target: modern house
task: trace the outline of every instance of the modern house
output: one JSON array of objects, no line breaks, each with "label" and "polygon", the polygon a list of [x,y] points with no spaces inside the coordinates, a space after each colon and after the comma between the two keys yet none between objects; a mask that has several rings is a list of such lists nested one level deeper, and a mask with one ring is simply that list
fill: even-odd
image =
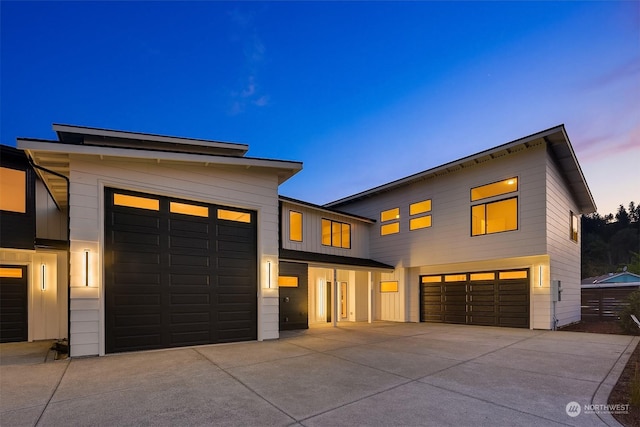
[{"label": "modern house", "polygon": [[[580,320],[580,215],[596,211],[594,202],[563,126],[556,127],[322,206],[278,195],[278,186],[301,170],[302,163],[247,157],[247,145],[54,124],[58,140],[17,139],[17,149],[3,147],[1,165],[0,301],[2,305],[1,341],[69,338],[71,356],[237,341],[276,339],[280,330],[306,328],[315,324],[383,320],[406,322],[440,322],[548,329]],[[16,322],[24,325],[22,335],[12,335]],[[21,306],[10,319],[5,307]],[[21,292],[19,304],[13,294]]]}]

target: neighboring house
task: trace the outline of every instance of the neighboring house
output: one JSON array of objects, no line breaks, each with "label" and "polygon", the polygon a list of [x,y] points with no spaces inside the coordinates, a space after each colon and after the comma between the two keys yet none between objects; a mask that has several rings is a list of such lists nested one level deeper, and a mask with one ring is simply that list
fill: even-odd
[{"label": "neighboring house", "polygon": [[636,291],[640,290],[640,275],[624,271],[620,273],[610,273],[606,275],[584,279],[581,286],[582,290],[582,318],[586,320],[613,320],[618,318],[619,311],[629,304],[625,301],[630,294]]},{"label": "neighboring house", "polygon": [[[51,235],[45,225],[37,229],[33,245],[4,239],[12,233],[3,227],[0,254],[3,266],[21,266],[26,285],[28,340],[69,337],[71,356],[76,356],[211,343],[279,338],[279,330],[305,328],[310,324],[382,320],[409,322],[430,321],[547,329],[580,320],[580,216],[596,209],[563,125],[322,206],[278,195],[278,186],[301,170],[301,162],[248,158],[246,145],[54,124],[58,141],[18,139],[18,149],[4,148],[20,157],[19,165],[4,168],[25,171],[25,200],[35,206],[22,212],[6,212],[4,189],[1,195],[3,215],[21,215],[26,225],[35,209],[36,224],[54,224],[58,234]],[[37,300],[45,298],[54,287],[58,297],[49,304],[57,317],[58,330],[43,333],[35,320],[43,311]],[[57,272],[39,292],[40,254],[49,256]],[[2,182],[17,182],[10,173]],[[53,247],[38,247],[39,240]]]}]

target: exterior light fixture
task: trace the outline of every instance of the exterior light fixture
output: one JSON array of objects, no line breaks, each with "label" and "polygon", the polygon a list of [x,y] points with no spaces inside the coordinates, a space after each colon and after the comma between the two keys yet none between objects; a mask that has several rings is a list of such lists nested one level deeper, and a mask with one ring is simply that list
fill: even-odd
[{"label": "exterior light fixture", "polygon": [[271,261],[267,261],[268,273],[268,288],[271,288]]},{"label": "exterior light fixture", "polygon": [[46,268],[45,264],[42,264],[41,267],[41,291],[45,291],[46,287],[46,278],[45,280],[46,274]]},{"label": "exterior light fixture", "polygon": [[539,268],[539,287],[542,287],[543,283],[542,278],[542,265],[540,265]]},{"label": "exterior light fixture", "polygon": [[89,287],[89,254],[90,250],[89,249],[85,249],[84,251],[84,255],[85,261],[84,259],[85,265],[85,286]]}]

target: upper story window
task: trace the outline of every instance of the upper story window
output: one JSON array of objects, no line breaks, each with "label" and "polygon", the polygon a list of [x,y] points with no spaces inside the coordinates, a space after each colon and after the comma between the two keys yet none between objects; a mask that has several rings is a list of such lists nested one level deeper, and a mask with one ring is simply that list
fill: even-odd
[{"label": "upper story window", "polygon": [[26,172],[23,170],[18,170],[2,167],[0,167],[0,210],[5,211],[21,213],[26,213]]},{"label": "upper story window", "polygon": [[351,225],[346,223],[325,219],[321,219],[322,229],[322,244],[326,246],[330,246],[349,249],[351,248]]},{"label": "upper story window", "polygon": [[389,222],[381,225],[380,230],[380,234],[384,236],[385,235],[398,233],[400,230],[400,226],[399,222],[400,216],[400,208],[395,208],[387,210],[381,212],[380,219],[382,223]]},{"label": "upper story window", "polygon": [[302,242],[303,240],[302,223],[303,225],[302,218],[302,213],[290,210],[289,213],[289,238],[291,241]]},{"label": "upper story window", "polygon": [[576,242],[578,241],[578,236],[580,224],[580,220],[578,216],[570,210],[570,239]]},{"label": "upper story window", "polygon": [[517,192],[518,188],[518,177],[513,177],[497,182],[477,187],[471,189],[470,197],[472,202],[487,199],[491,199],[483,203],[471,206],[471,235],[475,236],[508,231],[517,230],[518,226],[518,200],[517,196],[501,199],[497,196],[508,195]]},{"label": "upper story window", "polygon": [[414,230],[431,227],[432,223],[430,214],[426,214],[431,212],[431,199],[411,204],[409,211],[411,217],[409,225],[410,225],[410,230]]}]

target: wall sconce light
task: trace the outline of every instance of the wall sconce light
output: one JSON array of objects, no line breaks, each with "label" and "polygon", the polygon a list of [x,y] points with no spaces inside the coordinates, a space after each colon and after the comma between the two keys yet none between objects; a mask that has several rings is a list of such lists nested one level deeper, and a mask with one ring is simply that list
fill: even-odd
[{"label": "wall sconce light", "polygon": [[268,272],[268,288],[271,288],[271,262],[269,261],[267,262]]},{"label": "wall sconce light", "polygon": [[84,253],[85,261],[84,259],[85,265],[85,286],[89,287],[89,254],[90,250],[85,248]]},{"label": "wall sconce light", "polygon": [[539,287],[542,287],[543,283],[542,276],[542,265],[540,265],[539,268]]},{"label": "wall sconce light", "polygon": [[41,291],[45,291],[46,287],[46,278],[45,280],[46,274],[46,268],[45,264],[42,264],[41,267]]}]

